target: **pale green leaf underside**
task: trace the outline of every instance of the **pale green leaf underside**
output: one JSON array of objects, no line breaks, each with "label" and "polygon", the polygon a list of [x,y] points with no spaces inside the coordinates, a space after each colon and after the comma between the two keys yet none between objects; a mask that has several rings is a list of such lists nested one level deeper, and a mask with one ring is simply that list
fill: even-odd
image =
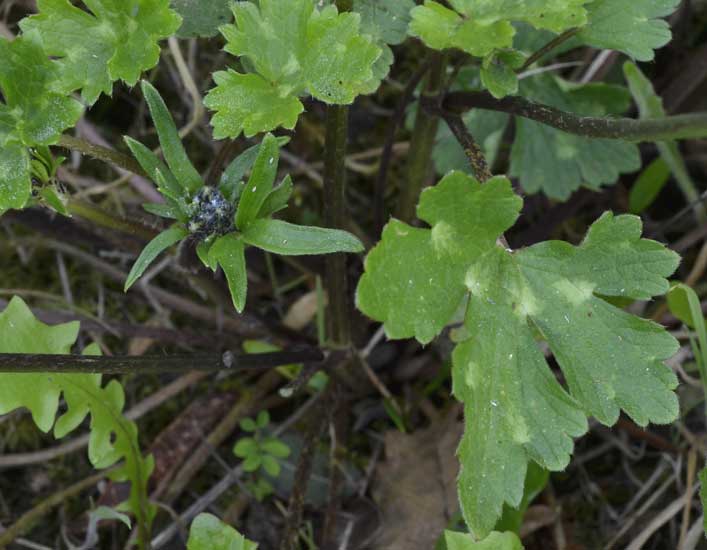
[{"label": "pale green leaf underside", "polygon": [[411,34],[420,38],[431,47],[435,49],[457,48],[475,56],[482,57],[497,49],[512,47],[515,30],[511,22],[526,22],[538,29],[547,29],[558,33],[573,27],[580,27],[587,22],[587,14],[584,7],[590,0],[453,0],[449,2],[453,9],[446,8],[441,4],[432,0],[425,0],[424,5],[418,6],[412,10]]},{"label": "pale green leaf underside", "polygon": [[[679,258],[659,243],[641,238],[640,218],[605,214],[590,229],[583,243],[576,247],[560,241],[545,242],[511,254],[495,245],[496,237],[515,222],[521,203],[505,178],[497,178],[482,186],[464,174],[454,173],[423,194],[417,215],[432,225],[432,229],[413,228],[394,220],[387,226],[380,244],[368,255],[356,298],[361,311],[383,323],[389,337],[414,337],[426,343],[442,330],[467,295],[469,299],[465,323],[469,338],[457,346],[453,358],[454,393],[464,404],[468,426],[459,449],[461,468],[459,492],[465,519],[477,537],[488,535],[501,514],[504,503],[515,507],[521,502],[527,463],[532,460],[548,470],[561,470],[569,463],[574,438],[586,432],[588,415],[609,426],[615,422],[622,408],[637,424],[672,422],[678,413],[675,376],[663,362],[677,350],[677,343],[662,327],[629,314],[607,303],[601,295],[646,299],[668,291],[667,277],[676,269]],[[567,380],[567,390],[559,384],[534,340],[538,331],[547,342]]]},{"label": "pale green leaf underside", "polygon": [[587,6],[589,24],[578,33],[578,39],[596,48],[609,49],[620,51],[640,61],[651,61],[654,57],[654,50],[663,46],[671,40],[671,33],[669,24],[661,18],[670,15],[680,5],[680,0],[596,0]]},{"label": "pale green leaf underside", "polygon": [[[97,468],[107,468],[123,458],[125,464],[114,474],[116,478],[133,480],[133,486],[126,507],[129,511],[137,512],[139,504],[139,492],[145,493],[146,481],[152,470],[152,460],[142,458],[138,444],[136,425],[122,417],[124,394],[121,385],[115,380],[101,387],[101,374],[22,373],[0,374],[0,415],[22,407],[27,407],[40,430],[47,432],[54,426],[54,433],[57,438],[63,437],[81,424],[87,415],[91,414],[91,429],[88,452],[91,463]],[[77,322],[53,326],[46,325],[37,320],[23,301],[15,296],[0,316],[0,353],[68,354],[77,337],[79,326]],[[56,418],[62,393],[66,406],[66,412]],[[99,348],[92,346],[85,351],[96,353]]]},{"label": "pale green leaf underside", "polygon": [[217,517],[210,514],[202,513],[197,516],[192,523],[186,550],[256,550],[257,544],[248,540],[231,526],[219,520]]},{"label": "pale green leaf underside", "polygon": [[169,0],[84,0],[91,13],[72,5],[68,0],[38,0],[38,14],[22,20],[21,27],[24,32],[34,31],[40,36],[47,54],[58,57],[57,62],[61,69],[61,78],[56,87],[61,91],[68,92],[81,89],[83,99],[89,104],[93,104],[101,93],[111,94],[113,81],[122,80],[132,86],[137,82],[142,71],[152,68],[158,63],[160,51],[158,41],[173,34],[181,25],[181,18],[169,8]]},{"label": "pale green leaf underside", "polygon": [[207,96],[206,105],[217,113],[212,120],[217,137],[237,137],[242,131],[250,135],[271,130],[280,125],[293,128],[303,108],[297,96],[307,93],[328,104],[351,104],[357,95],[369,91],[374,77],[373,66],[381,55],[381,49],[373,43],[371,37],[359,34],[360,15],[353,13],[338,13],[334,6],[327,6],[320,10],[312,0],[262,0],[258,6],[249,2],[238,2],[233,5],[235,23],[221,28],[227,42],[225,50],[236,56],[243,57],[255,69],[255,73],[243,74],[233,71],[217,73],[216,86]]}]

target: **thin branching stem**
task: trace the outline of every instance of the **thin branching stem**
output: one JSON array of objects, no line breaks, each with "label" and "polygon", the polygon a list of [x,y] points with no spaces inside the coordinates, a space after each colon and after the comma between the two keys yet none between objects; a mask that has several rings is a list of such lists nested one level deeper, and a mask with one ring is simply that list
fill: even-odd
[{"label": "thin branching stem", "polygon": [[[707,136],[707,112],[679,115],[656,119],[644,119],[640,120],[627,118],[587,117],[564,111],[517,96],[513,96],[497,99],[487,92],[473,92],[452,92],[446,95],[441,103],[443,109],[456,113],[461,113],[474,108],[503,112],[527,118],[572,134],[593,138],[618,139],[635,142],[653,142],[680,139],[700,138]],[[433,109],[440,98],[423,98],[425,105]]]}]

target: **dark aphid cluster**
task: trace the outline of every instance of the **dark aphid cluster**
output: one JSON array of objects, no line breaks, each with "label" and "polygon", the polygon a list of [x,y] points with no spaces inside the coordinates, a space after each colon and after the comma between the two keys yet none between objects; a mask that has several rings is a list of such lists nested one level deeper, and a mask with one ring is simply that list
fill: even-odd
[{"label": "dark aphid cluster", "polygon": [[204,187],[195,195],[190,204],[191,215],[188,226],[189,232],[203,238],[215,235],[219,236],[231,232],[234,228],[235,206],[227,201],[220,191],[213,187]]}]

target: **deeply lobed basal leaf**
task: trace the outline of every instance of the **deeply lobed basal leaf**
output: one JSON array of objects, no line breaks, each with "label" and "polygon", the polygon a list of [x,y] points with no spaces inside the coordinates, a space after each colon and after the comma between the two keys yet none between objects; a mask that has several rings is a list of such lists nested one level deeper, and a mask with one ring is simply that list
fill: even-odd
[{"label": "deeply lobed basal leaf", "polygon": [[[87,415],[91,414],[91,430],[89,442],[89,459],[95,468],[106,468],[123,459],[124,464],[110,475],[114,479],[131,481],[130,496],[120,509],[135,513],[139,520],[148,526],[154,515],[154,509],[147,501],[147,481],[154,466],[152,457],[143,458],[139,447],[136,425],[122,416],[124,397],[122,386],[115,380],[102,387],[100,374],[29,373],[0,373],[0,415],[25,406],[39,428],[46,433],[53,427],[56,438],[62,438],[81,424]],[[15,296],[0,315],[0,353],[68,354],[77,337],[79,326],[77,322],[53,326],[46,325],[37,320],[23,301]],[[67,411],[57,418],[60,395],[66,401]],[[91,346],[85,353],[98,353],[97,346]]]},{"label": "deeply lobed basal leaf", "polygon": [[29,147],[55,144],[64,130],[74,125],[81,115],[83,110],[79,102],[52,91],[58,76],[57,69],[32,37],[23,36],[10,42],[0,37],[0,90],[6,103],[0,102],[0,213],[7,209],[24,207],[30,197],[31,183],[31,172]]},{"label": "deeply lobed basal leaf", "polygon": [[217,137],[237,137],[242,131],[248,136],[275,129],[279,124],[292,129],[303,107],[297,96],[306,93],[329,104],[351,104],[356,96],[370,90],[374,65],[381,55],[381,48],[375,45],[370,37],[359,33],[360,16],[355,13],[338,13],[336,7],[331,5],[319,9],[312,0],[262,0],[258,6],[249,2],[238,2],[233,5],[235,23],[221,28],[227,42],[225,50],[244,59],[255,71],[245,74],[231,70],[215,74],[217,86],[205,97],[205,105],[216,112],[212,122]]},{"label": "deeply lobed basal leaf", "polygon": [[159,59],[160,49],[157,42],[172,35],[181,26],[181,17],[169,8],[169,0],[84,0],[91,13],[74,6],[69,0],[38,0],[39,13],[23,20],[20,24],[25,33],[33,32],[40,36],[45,50],[49,55],[58,57],[57,63],[61,69],[61,77],[56,88],[64,93],[81,89],[83,100],[92,105],[102,93],[111,94],[113,81],[122,80],[131,86],[136,83],[142,72],[155,66]]},{"label": "deeply lobed basal leaf", "polygon": [[[505,503],[513,507],[520,505],[527,465],[530,460],[549,470],[562,470],[570,460],[574,438],[585,433],[589,414],[608,426],[615,423],[622,409],[638,424],[672,422],[677,416],[676,377],[663,362],[677,350],[677,342],[661,326],[626,313],[603,299],[608,295],[644,300],[668,291],[667,277],[677,268],[679,257],[659,243],[641,238],[641,221],[635,216],[606,214],[593,224],[580,246],[552,240],[513,253],[496,246],[496,239],[516,221],[522,202],[505,178],[497,177],[482,185],[457,171],[422,194],[417,215],[432,227],[416,229],[394,219],[385,227],[382,241],[368,255],[356,295],[359,309],[383,323],[387,334],[393,338],[412,337],[428,343],[452,318],[464,299],[468,299],[465,323],[468,338],[457,346],[453,355],[453,387],[455,396],[464,403],[467,427],[459,448],[460,467],[459,494],[465,519],[476,536],[484,537],[493,529]],[[567,390],[557,380],[535,342],[536,333],[547,341],[567,381]]]}]

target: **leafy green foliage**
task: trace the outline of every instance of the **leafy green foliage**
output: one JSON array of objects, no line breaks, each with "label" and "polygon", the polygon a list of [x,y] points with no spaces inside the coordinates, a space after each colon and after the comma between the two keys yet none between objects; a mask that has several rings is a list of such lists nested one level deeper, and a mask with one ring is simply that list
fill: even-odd
[{"label": "leafy green foliage", "polygon": [[224,24],[229,23],[232,19],[232,13],[229,6],[229,0],[211,0],[207,2],[200,0],[171,0],[171,6],[182,18],[182,24],[176,33],[179,38],[212,37],[218,34],[218,27]]},{"label": "leafy green foliage", "polygon": [[74,100],[54,92],[53,87],[59,74],[55,66],[46,56],[39,45],[26,35],[10,42],[0,37],[0,90],[6,103],[0,102],[0,213],[8,209],[24,207],[30,196],[31,189],[32,163],[28,148],[56,143],[64,130],[74,125],[82,113],[82,106]]},{"label": "leafy green foliage", "polygon": [[364,88],[361,93],[373,93],[378,87],[383,78],[387,75],[394,60],[394,55],[389,46],[401,44],[406,38],[411,17],[410,13],[415,4],[414,0],[353,0],[353,11],[361,15],[360,28],[361,34],[369,35],[381,49],[382,53],[372,68],[373,77],[368,86]]},{"label": "leafy green foliage", "polygon": [[[224,270],[235,309],[240,312],[244,309],[247,295],[247,274],[245,260],[245,246],[250,245],[283,255],[321,254],[337,252],[362,252],[364,247],[355,236],[340,230],[295,225],[271,218],[272,214],[286,207],[293,189],[289,175],[275,188],[274,183],[277,176],[280,144],[288,140],[267,134],[259,145],[250,148],[232,162],[222,175],[218,188],[206,186],[185,152],[174,122],[158,92],[148,82],[143,82],[142,88],[156,127],[167,165],[145,146],[129,138],[125,141],[143,169],[157,184],[158,191],[164,196],[167,205],[147,205],[148,211],[177,221],[169,229],[161,233],[148,244],[136,261],[125,283],[126,292],[161,253],[174,244],[191,236],[198,240],[197,255],[206,267],[215,271],[219,266]],[[249,169],[251,173],[246,183],[242,181]]]},{"label": "leafy green foliage", "polygon": [[244,469],[249,472],[253,472],[262,467],[270,476],[277,477],[281,469],[277,460],[288,457],[291,451],[286,444],[275,437],[265,436],[263,432],[267,429],[270,422],[269,414],[265,411],[261,411],[256,420],[250,419],[244,419],[241,423],[241,428],[248,432],[253,432],[253,436],[239,439],[233,449],[235,455],[244,459]]},{"label": "leafy green foliage", "polygon": [[269,413],[265,411],[261,411],[255,420],[246,417],[240,424],[242,430],[253,433],[252,437],[241,437],[234,446],[233,451],[236,456],[243,459],[243,470],[253,474],[249,487],[258,500],[261,500],[273,492],[273,486],[262,476],[262,472],[273,478],[277,478],[281,471],[280,461],[290,455],[291,451],[288,445],[276,437],[265,435],[270,420]]},{"label": "leafy green foliage", "polygon": [[445,531],[444,536],[445,550],[522,550],[523,547],[516,534],[508,532],[491,532],[485,539],[476,542],[469,534],[450,531]]},{"label": "leafy green foliage", "polygon": [[236,2],[232,7],[235,17],[235,23],[220,28],[227,41],[226,51],[241,58],[244,64],[254,70],[246,74],[232,70],[217,72],[214,76],[217,86],[205,97],[205,105],[216,112],[212,120],[216,138],[236,137],[242,132],[249,136],[281,126],[292,130],[303,107],[297,96],[307,93],[328,104],[351,104],[357,95],[370,90],[374,64],[381,55],[381,50],[370,38],[359,33],[360,17],[358,13],[339,13],[333,4],[317,9],[313,0],[262,0],[258,6],[249,2]]},{"label": "leafy green foliage", "polygon": [[216,517],[210,514],[202,513],[197,516],[192,523],[187,544],[187,550],[257,550],[257,544],[248,540],[232,527],[224,523]]},{"label": "leafy green foliage", "polygon": [[680,5],[680,0],[596,0],[586,6],[589,15],[587,26],[581,30],[578,36],[583,42],[598,48],[621,51],[640,61],[651,61],[654,57],[654,50],[663,46],[671,40],[671,33],[669,24],[661,18],[671,14]]},{"label": "leafy green foliage", "polygon": [[[134,513],[145,526],[150,524],[155,511],[147,499],[147,481],[154,466],[152,457],[143,458],[139,446],[136,425],[122,416],[124,393],[121,384],[114,379],[102,387],[100,374],[16,373],[0,374],[0,415],[22,407],[28,408],[35,423],[45,433],[53,427],[55,437],[62,438],[79,426],[87,416],[91,414],[91,428],[88,451],[90,462],[97,468],[106,468],[122,460],[123,464],[111,474],[112,479],[131,482],[130,497],[119,509]],[[20,298],[14,297],[0,316],[0,353],[68,354],[78,335],[79,325],[75,322],[50,327],[38,321]],[[68,409],[57,418],[61,394]],[[90,346],[84,353],[92,354],[99,352],[97,346]]]},{"label": "leafy green foliage", "polygon": [[506,0],[500,1],[478,0],[450,0],[452,10],[433,0],[425,0],[424,5],[415,7],[412,12],[411,34],[420,38],[429,46],[435,49],[458,48],[474,56],[483,57],[490,54],[496,49],[508,48],[512,46],[515,32],[512,22],[525,22],[539,29],[547,29],[558,33],[573,27],[580,27],[587,22],[587,14],[584,6],[590,0]]},{"label": "leafy green foliage", "polygon": [[483,61],[480,73],[481,80],[484,85],[494,97],[499,98],[516,93],[518,89],[518,77],[515,71],[523,65],[525,58],[522,53],[511,49],[494,51],[485,57]]},{"label": "leafy green foliage", "polygon": [[181,18],[169,8],[169,0],[83,0],[91,14],[75,6],[68,0],[38,0],[39,14],[23,19],[20,25],[24,33],[37,33],[47,54],[58,58],[56,62],[60,69],[60,78],[56,85],[58,91],[65,93],[81,89],[83,100],[92,105],[102,93],[111,94],[113,81],[122,80],[131,86],[137,82],[142,72],[155,66],[159,60],[160,50],[158,41],[173,34],[181,25]]},{"label": "leafy green foliage", "polygon": [[[553,199],[565,200],[582,185],[596,191],[603,185],[615,183],[620,174],[639,170],[641,162],[636,144],[614,140],[587,138],[566,133],[539,123],[518,117],[516,121],[516,139],[512,147],[510,174],[518,177],[524,190],[529,193],[543,192]],[[623,113],[629,108],[630,96],[624,87],[598,83],[575,87],[560,79],[547,75],[541,75],[536,78],[523,81],[521,92],[525,97],[567,111],[589,116],[608,116]]]},{"label": "leafy green foliage", "polygon": [[[369,316],[384,323],[385,332],[392,338],[414,337],[426,344],[445,327],[465,300],[469,300],[464,322],[468,336],[453,352],[453,392],[464,404],[467,427],[459,448],[461,466],[459,493],[465,520],[476,536],[485,537],[495,526],[505,503],[516,508],[521,502],[527,465],[530,460],[551,471],[564,470],[569,460],[574,438],[586,432],[588,414],[607,426],[615,423],[622,408],[637,424],[672,422],[677,417],[676,377],[663,362],[677,350],[677,342],[662,327],[622,311],[603,299],[608,296],[645,300],[668,291],[667,277],[676,269],[680,258],[658,242],[642,239],[640,218],[605,213],[591,228],[580,246],[552,240],[513,253],[496,246],[496,239],[515,223],[522,203],[506,178],[495,177],[483,186],[463,173],[451,173],[435,187],[423,192],[417,214],[431,229],[413,227],[393,219],[384,229],[382,241],[368,255],[357,292],[357,306]],[[566,378],[568,389],[561,387],[535,342],[536,333],[546,340]]]}]

